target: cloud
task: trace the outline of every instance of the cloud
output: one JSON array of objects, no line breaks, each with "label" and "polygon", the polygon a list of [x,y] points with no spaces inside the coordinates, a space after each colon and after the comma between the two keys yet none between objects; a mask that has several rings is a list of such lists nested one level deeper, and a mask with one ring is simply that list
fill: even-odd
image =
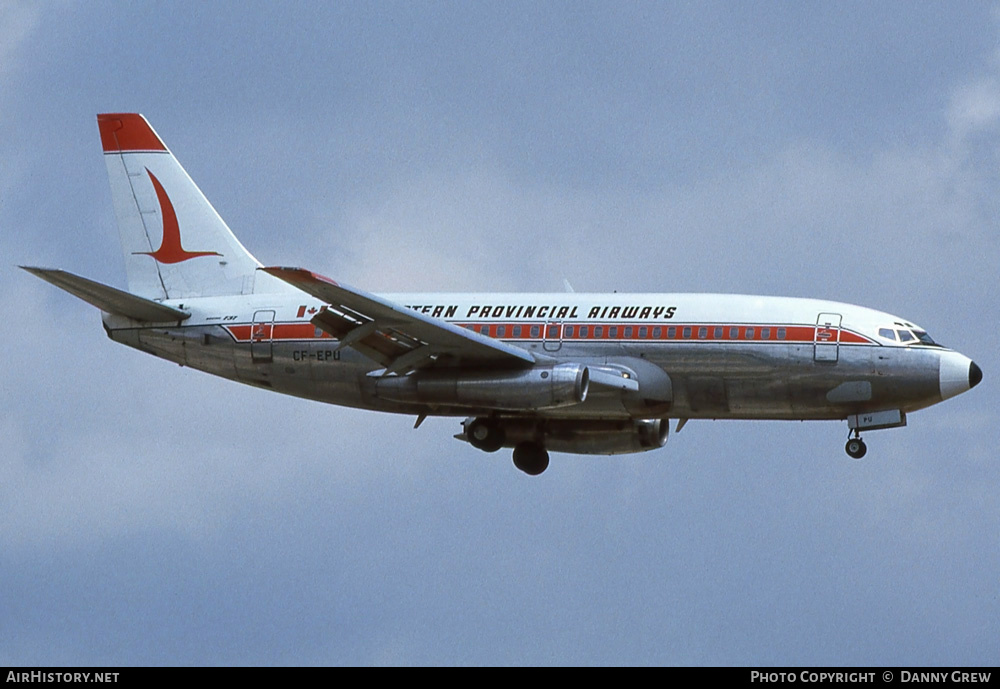
[{"label": "cloud", "polygon": [[11,0],[0,5],[0,79],[10,75],[18,69],[18,52],[38,25],[42,9],[38,3],[27,0]]},{"label": "cloud", "polygon": [[960,138],[988,130],[994,127],[1000,117],[1000,81],[994,77],[986,77],[977,81],[960,86],[956,89],[951,98],[947,114],[947,122],[953,133]]}]

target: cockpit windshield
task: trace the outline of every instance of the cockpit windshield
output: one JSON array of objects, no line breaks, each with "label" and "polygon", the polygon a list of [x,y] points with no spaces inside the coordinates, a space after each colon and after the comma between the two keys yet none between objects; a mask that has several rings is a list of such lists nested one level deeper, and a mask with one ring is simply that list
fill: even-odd
[{"label": "cockpit windshield", "polygon": [[898,323],[890,327],[885,327],[879,328],[878,333],[880,337],[893,342],[899,342],[905,344],[919,344],[940,347],[925,331],[903,327]]}]

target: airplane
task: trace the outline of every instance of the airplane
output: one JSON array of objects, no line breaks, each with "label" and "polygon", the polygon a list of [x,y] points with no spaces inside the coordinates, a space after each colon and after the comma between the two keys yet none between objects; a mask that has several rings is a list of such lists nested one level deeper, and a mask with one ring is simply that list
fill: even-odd
[{"label": "airplane", "polygon": [[934,341],[925,329],[894,315],[859,306],[815,299],[720,294],[452,293],[373,294],[298,267],[265,267],[247,251],[141,114],[98,114],[98,125],[127,272],[127,292],[59,269],[20,267],[100,309],[105,330],[112,340],[185,366],[254,386],[332,404],[416,416],[415,429],[429,416],[464,417],[457,438],[486,453],[512,447],[515,467],[536,476],[549,466],[549,452],[614,455],[652,450],[665,446],[671,419],[677,419],[676,433],[691,419],[847,420],[846,454],[858,460],[867,453],[861,432],[906,426],[908,414],[970,390],[982,380],[983,372],[971,359]]}]

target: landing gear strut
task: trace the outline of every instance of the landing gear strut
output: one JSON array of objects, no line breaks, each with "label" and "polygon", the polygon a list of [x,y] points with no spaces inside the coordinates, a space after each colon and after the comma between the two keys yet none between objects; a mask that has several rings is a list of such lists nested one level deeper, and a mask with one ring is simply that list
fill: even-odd
[{"label": "landing gear strut", "polygon": [[533,442],[521,442],[513,449],[513,463],[517,468],[526,473],[533,476],[538,475],[545,471],[549,464],[549,454],[541,444]]},{"label": "landing gear strut", "polygon": [[849,439],[846,444],[845,449],[846,453],[851,457],[855,459],[860,459],[864,457],[867,451],[866,445],[861,438],[858,430],[854,428],[854,437]]}]

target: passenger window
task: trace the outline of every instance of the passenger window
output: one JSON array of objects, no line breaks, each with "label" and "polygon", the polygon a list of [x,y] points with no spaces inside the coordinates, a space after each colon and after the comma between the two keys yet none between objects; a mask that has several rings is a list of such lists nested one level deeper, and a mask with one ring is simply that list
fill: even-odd
[{"label": "passenger window", "polygon": [[502,325],[497,327],[497,337],[504,337],[505,335],[505,326]]},{"label": "passenger window", "polygon": [[778,328],[777,331],[777,338],[780,340],[785,340],[786,338],[786,329],[784,328]]},{"label": "passenger window", "polygon": [[639,328],[639,337],[643,339],[647,337],[648,332],[647,328],[644,326]]},{"label": "passenger window", "polygon": [[755,329],[752,327],[748,327],[745,332],[745,339],[754,339],[755,333]]},{"label": "passenger window", "polygon": [[675,339],[676,337],[676,327],[668,327],[667,334],[667,338],[670,339]]},{"label": "passenger window", "polygon": [[717,326],[714,331],[714,339],[722,339],[723,335],[723,327],[719,326]]},{"label": "passenger window", "polygon": [[708,331],[707,327],[700,327],[698,333],[698,337],[699,339],[703,339],[707,338]]},{"label": "passenger window", "polygon": [[652,334],[653,338],[657,339],[661,339],[662,332],[661,328],[658,326],[653,328],[653,332]]},{"label": "passenger window", "polygon": [[513,327],[513,337],[518,338],[522,337],[521,336],[521,327],[520,325],[516,325],[514,326]]},{"label": "passenger window", "polygon": [[540,326],[536,325],[530,326],[530,338],[538,338],[540,334]]},{"label": "passenger window", "polygon": [[729,333],[729,339],[738,339],[738,335],[739,329],[736,327],[731,327]]},{"label": "passenger window", "polygon": [[603,326],[595,326],[595,338],[599,338],[599,339],[603,337]]},{"label": "passenger window", "polygon": [[627,339],[632,339],[633,329],[631,326],[627,326],[624,330],[624,337]]},{"label": "passenger window", "polygon": [[770,328],[762,328],[761,333],[761,339],[765,340],[769,340],[770,338]]},{"label": "passenger window", "polygon": [[618,330],[617,326],[611,326],[609,329],[609,337],[613,339],[616,339],[618,334]]},{"label": "passenger window", "polygon": [[574,326],[566,326],[565,329],[565,337],[570,338],[574,337]]},{"label": "passenger window", "polygon": [[689,339],[691,336],[691,331],[692,331],[691,327],[684,327],[682,331],[682,335],[684,339]]},{"label": "passenger window", "polygon": [[580,329],[580,338],[585,339],[588,337],[589,328],[586,326],[581,326]]}]

